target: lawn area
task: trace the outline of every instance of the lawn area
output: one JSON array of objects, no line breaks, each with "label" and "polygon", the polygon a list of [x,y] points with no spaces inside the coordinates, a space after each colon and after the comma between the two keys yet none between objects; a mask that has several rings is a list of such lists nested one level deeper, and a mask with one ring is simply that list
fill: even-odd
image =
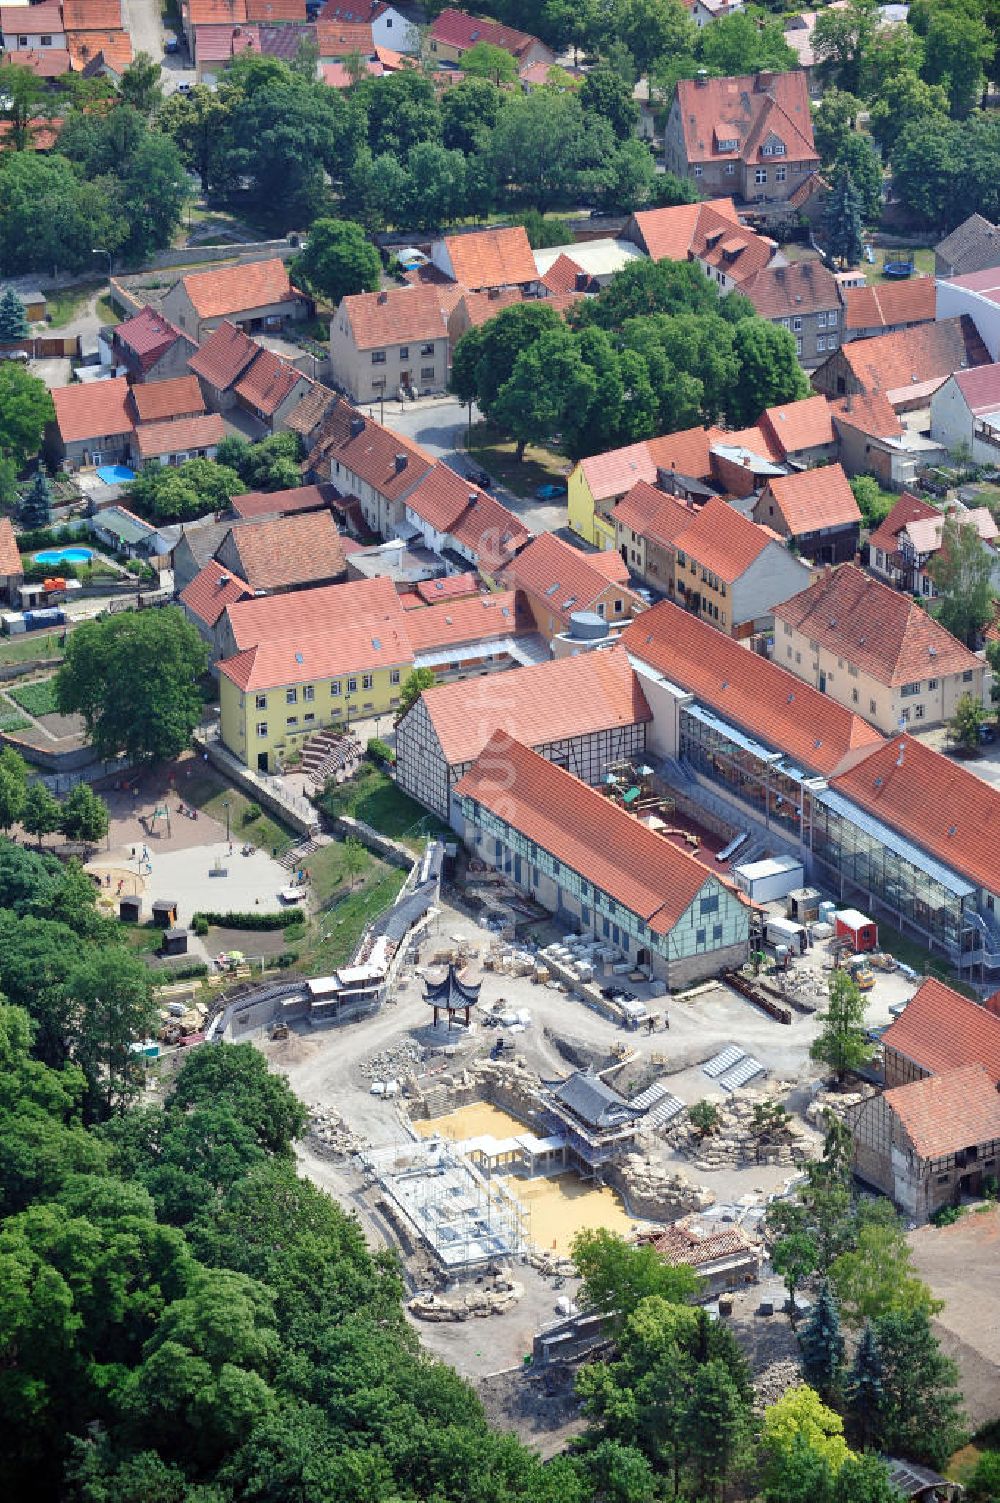
[{"label": "lawn area", "polygon": [[234,842],[249,842],[280,856],[301,837],[266,812],[249,822],[245,819],[252,800],[243,792],[229,785],[211,769],[202,764],[199,770],[184,780],[178,791],[184,802],[197,808],[225,826],[226,820],[225,802],[229,803],[231,837]]},{"label": "lawn area", "polygon": [[60,644],[61,633],[32,634],[0,639],[0,665],[10,665],[33,661],[37,659],[61,659],[65,654],[65,647]]},{"label": "lawn area", "polygon": [[401,840],[415,851],[422,850],[425,839],[442,831],[441,823],[401,790],[385,771],[366,759],[356,775],[348,782],[339,785],[331,784],[318,801],[322,810],[331,817],[346,815],[362,820],[387,837]]},{"label": "lawn area", "polygon": [[903,260],[912,258],[915,265],[915,275],[934,275],[934,252],[932,248],[916,248],[909,250],[902,248],[892,249],[875,246],[876,264],[872,265],[863,260],[862,267],[868,284],[880,283],[886,280],[882,273],[883,262],[887,259],[891,261],[897,259]]},{"label": "lawn area", "polygon": [[955,972],[948,962],[934,955],[921,945],[905,937],[880,919],[878,923],[880,947],[921,975],[931,975],[948,984],[956,991],[978,1002],[979,996],[975,990],[957,977]]},{"label": "lawn area", "polygon": [[518,462],[515,456],[516,444],[489,423],[481,422],[473,425],[471,446],[468,451],[472,459],[517,496],[524,498],[532,498],[539,486],[554,480],[564,481],[572,468],[566,457],[552,450],[534,445],[527,445],[523,462]]},{"label": "lawn area", "polygon": [[[357,885],[328,910],[311,918],[303,941],[291,941],[289,946],[297,951],[297,969],[310,974],[327,974],[350,958],[366,925],[395,900],[406,878],[405,871],[387,865],[366,852],[367,866],[362,876],[355,878]],[[329,870],[321,874],[319,857],[343,847],[331,846],[315,853],[308,863],[314,887],[318,894],[321,883],[335,882],[336,865],[332,858]]]},{"label": "lawn area", "polygon": [[[69,323],[82,312],[89,299],[102,290],[106,283],[102,280],[82,283],[75,286],[54,291],[47,295],[47,306],[50,328],[56,330]],[[108,321],[117,321],[112,314]]]},{"label": "lawn area", "polygon": [[100,322],[105,325],[117,324],[120,320],[108,296],[104,295],[98,298],[95,305],[95,312]]},{"label": "lawn area", "polygon": [[13,687],[6,691],[7,695],[22,709],[32,715],[39,717],[57,712],[55,681],[54,677]]},{"label": "lawn area", "polygon": [[0,732],[11,733],[30,728],[32,722],[15,711],[10,713],[0,712]]}]

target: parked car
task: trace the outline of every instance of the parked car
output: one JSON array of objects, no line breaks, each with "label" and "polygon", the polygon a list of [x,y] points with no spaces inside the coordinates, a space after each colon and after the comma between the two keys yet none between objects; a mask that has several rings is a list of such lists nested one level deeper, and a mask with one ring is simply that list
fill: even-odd
[{"label": "parked car", "polygon": [[541,485],[536,491],[536,499],[543,501],[555,500],[567,494],[567,485],[563,482],[552,482]]},{"label": "parked car", "polygon": [[471,480],[483,490],[488,490],[492,489],[493,483],[492,478],[488,473],[483,470],[473,467],[469,469],[468,475]]},{"label": "parked car", "polygon": [[180,44],[177,35],[173,32],[169,30],[165,30],[163,35],[164,37],[163,45],[165,54],[173,55],[179,52],[180,48]]}]

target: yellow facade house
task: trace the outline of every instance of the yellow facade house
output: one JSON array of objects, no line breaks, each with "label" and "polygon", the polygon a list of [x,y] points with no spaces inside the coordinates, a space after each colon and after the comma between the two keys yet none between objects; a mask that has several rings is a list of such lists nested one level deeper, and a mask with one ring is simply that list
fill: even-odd
[{"label": "yellow facade house", "polygon": [[704,482],[712,475],[711,444],[723,436],[719,430],[695,428],[636,443],[583,459],[574,467],[567,484],[568,524],[578,536],[606,551],[617,548],[615,508],[640,480],[665,489],[667,481],[678,496],[686,493],[686,482]]}]

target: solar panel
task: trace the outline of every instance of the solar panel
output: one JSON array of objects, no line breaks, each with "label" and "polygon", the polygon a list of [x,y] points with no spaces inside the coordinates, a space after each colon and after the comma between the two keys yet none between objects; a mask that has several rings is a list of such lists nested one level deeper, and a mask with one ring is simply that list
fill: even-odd
[{"label": "solar panel", "polygon": [[747,1055],[736,1064],[719,1076],[718,1083],[724,1090],[733,1091],[747,1084],[765,1071],[764,1065],[754,1057]]},{"label": "solar panel", "polygon": [[729,1046],[702,1065],[703,1071],[709,1078],[716,1078],[746,1056],[746,1051],[736,1046]]}]

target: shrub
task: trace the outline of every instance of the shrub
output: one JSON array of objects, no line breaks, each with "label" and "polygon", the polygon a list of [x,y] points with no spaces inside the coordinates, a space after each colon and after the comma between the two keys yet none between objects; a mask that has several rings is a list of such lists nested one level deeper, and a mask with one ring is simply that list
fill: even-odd
[{"label": "shrub", "polygon": [[203,914],[198,913],[194,915],[192,922],[192,929],[196,936],[201,937],[205,937],[208,933],[210,927],[208,921]]},{"label": "shrub", "polygon": [[263,812],[259,803],[252,801],[247,806],[242,817],[242,823],[244,826],[249,825],[261,818]]},{"label": "shrub", "polygon": [[291,967],[297,963],[298,959],[298,952],[293,950],[285,950],[277,955],[275,962],[276,967],[280,969],[286,969]]},{"label": "shrub", "polygon": [[159,969],[168,970],[172,981],[200,978],[207,975],[209,968],[204,961],[181,961],[178,965],[171,964],[169,957]]},{"label": "shrub", "polygon": [[377,737],[373,737],[368,740],[366,747],[366,754],[370,760],[380,765],[391,765],[395,760],[395,754],[385,741]]},{"label": "shrub", "polygon": [[302,924],[302,913],[297,909],[287,909],[274,912],[207,911],[193,915],[192,928],[200,917],[208,925],[225,928],[262,931],[284,929],[296,924]]},{"label": "shrub", "polygon": [[930,1218],[933,1224],[938,1227],[944,1227],[954,1224],[964,1215],[963,1209],[957,1206],[949,1205],[939,1208]]}]

